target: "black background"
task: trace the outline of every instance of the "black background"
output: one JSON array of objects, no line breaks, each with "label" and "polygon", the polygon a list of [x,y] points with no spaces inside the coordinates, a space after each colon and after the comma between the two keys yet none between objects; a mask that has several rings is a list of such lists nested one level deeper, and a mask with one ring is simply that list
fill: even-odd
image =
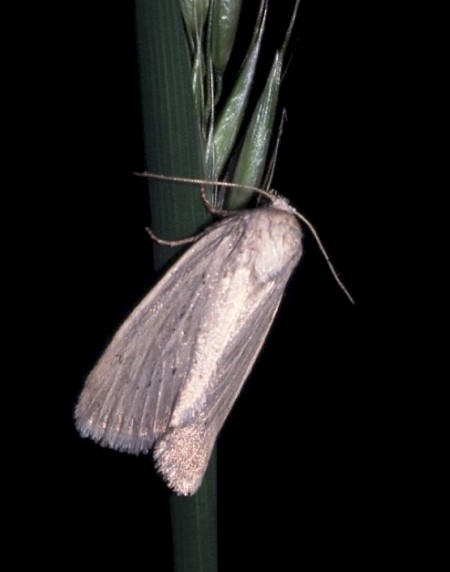
[{"label": "black background", "polygon": [[[336,285],[310,234],[305,237],[305,254],[288,288],[273,330],[219,438],[219,545],[221,570],[255,570],[264,565],[280,570],[312,562],[318,566],[337,563],[356,569],[378,559],[392,540],[377,528],[389,471],[389,458],[379,462],[387,415],[385,385],[379,381],[367,326],[366,294],[361,283],[370,199],[377,187],[377,159],[373,157],[373,137],[378,121],[374,93],[371,14],[358,8],[361,3],[303,0],[294,32],[293,52],[279,100],[288,113],[273,186],[314,223],[338,272],[358,304],[352,306]],[[61,13],[57,27],[43,26],[37,31],[43,48],[33,62],[25,100],[35,106],[38,127],[23,131],[23,142],[30,147],[32,197],[25,203],[29,267],[23,300],[25,308],[42,310],[24,341],[36,347],[36,356],[18,363],[27,381],[26,400],[30,410],[19,430],[25,432],[26,445],[20,456],[27,463],[21,478],[19,534],[43,532],[47,539],[36,546],[36,561],[57,562],[61,558],[55,544],[70,561],[103,565],[121,562],[131,571],[142,564],[150,570],[171,570],[171,544],[167,489],[153,470],[151,458],[129,456],[100,448],[75,434],[71,413],[84,379],[117,326],[155,281],[152,265],[152,245],[143,228],[150,222],[146,185],[131,174],[143,167],[133,2],[101,7],[74,5],[71,13]],[[267,70],[274,49],[282,41],[292,2],[271,2],[264,61]],[[256,3],[247,3],[242,18],[242,37],[250,34]]]}]

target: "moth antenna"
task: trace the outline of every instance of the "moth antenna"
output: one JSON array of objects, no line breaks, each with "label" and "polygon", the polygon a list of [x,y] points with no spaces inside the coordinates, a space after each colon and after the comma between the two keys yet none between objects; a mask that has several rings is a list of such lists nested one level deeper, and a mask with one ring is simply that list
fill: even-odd
[{"label": "moth antenna", "polygon": [[[200,185],[202,198],[205,204],[212,214],[217,214],[225,217],[230,211],[223,210],[214,208],[206,197],[205,185],[220,185],[235,188],[240,188],[252,191],[264,196],[273,202],[276,195],[273,191],[268,191],[254,186],[231,182],[227,182],[186,177],[168,176],[145,171],[143,172],[134,172],[135,176],[148,177],[160,180]],[[343,292],[351,303],[355,305],[355,301],[339,277],[315,228],[309,220],[295,209],[291,207],[294,215],[306,225],[312,234],[321,252],[327,263],[332,275],[339,287]],[[161,244],[176,245],[195,241],[202,235],[200,234],[193,237],[189,237],[189,239],[181,239],[181,241],[161,241]],[[147,231],[153,239],[153,233]],[[162,240],[155,237],[156,240]]]},{"label": "moth antenna", "polygon": [[327,263],[332,275],[340,288],[352,304],[356,304],[353,298],[339,277],[329,257],[327,252],[324,247],[315,228],[309,220],[293,208],[294,215],[306,225],[312,234],[321,252]]},{"label": "moth antenna", "polygon": [[[274,198],[273,192],[265,190],[255,186],[232,182],[185,177],[169,176],[143,171],[145,172],[134,172],[133,174],[137,176],[157,179],[159,180],[201,185],[202,186],[208,185],[215,186],[224,186],[232,188],[239,188],[252,191],[264,196],[273,202]],[[209,201],[206,202],[210,205]]]}]

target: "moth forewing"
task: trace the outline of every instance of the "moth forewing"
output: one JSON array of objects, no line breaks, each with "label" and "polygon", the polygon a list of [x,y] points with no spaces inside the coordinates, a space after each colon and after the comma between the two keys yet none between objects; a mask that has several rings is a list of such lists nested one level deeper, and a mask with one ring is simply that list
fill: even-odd
[{"label": "moth forewing", "polygon": [[284,199],[276,197],[270,206],[235,213],[210,228],[175,264],[135,309],[119,329],[87,379],[75,411],[76,424],[82,436],[89,436],[102,445],[134,453],[146,452],[153,447],[157,468],[170,487],[180,494],[193,494],[201,483],[216,438],[255,361],[279,306],[286,284],[302,254],[301,231],[297,219]]}]

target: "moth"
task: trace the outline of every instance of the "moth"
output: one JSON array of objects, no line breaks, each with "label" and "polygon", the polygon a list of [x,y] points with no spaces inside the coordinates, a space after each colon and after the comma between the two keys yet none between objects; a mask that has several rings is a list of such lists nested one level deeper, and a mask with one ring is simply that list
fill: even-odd
[{"label": "moth", "polygon": [[270,201],[264,206],[231,214],[209,228],[178,260],[137,306],[121,326],[87,378],[75,409],[76,428],[83,437],[89,437],[103,446],[134,454],[153,452],[156,468],[171,489],[182,495],[193,495],[200,485],[217,437],[262,347],[278,309],[287,283],[302,255],[302,232],[299,221],[300,216],[284,198],[270,193]]}]

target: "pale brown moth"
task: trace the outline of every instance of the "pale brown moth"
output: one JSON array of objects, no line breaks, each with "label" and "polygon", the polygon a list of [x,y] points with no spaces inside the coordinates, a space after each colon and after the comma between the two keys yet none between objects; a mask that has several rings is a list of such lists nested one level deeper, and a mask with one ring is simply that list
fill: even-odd
[{"label": "pale brown moth", "polygon": [[[76,427],[82,436],[90,437],[101,445],[133,454],[153,452],[156,468],[170,487],[180,495],[194,494],[201,483],[216,439],[261,349],[279,307],[287,283],[302,255],[302,232],[299,219],[305,222],[319,240],[313,228],[284,198],[267,191],[260,192],[270,200],[265,206],[233,213],[207,229],[168,271],[125,320],[87,378],[75,410]],[[335,273],[319,241],[320,246],[339,284],[350,297]]]}]

